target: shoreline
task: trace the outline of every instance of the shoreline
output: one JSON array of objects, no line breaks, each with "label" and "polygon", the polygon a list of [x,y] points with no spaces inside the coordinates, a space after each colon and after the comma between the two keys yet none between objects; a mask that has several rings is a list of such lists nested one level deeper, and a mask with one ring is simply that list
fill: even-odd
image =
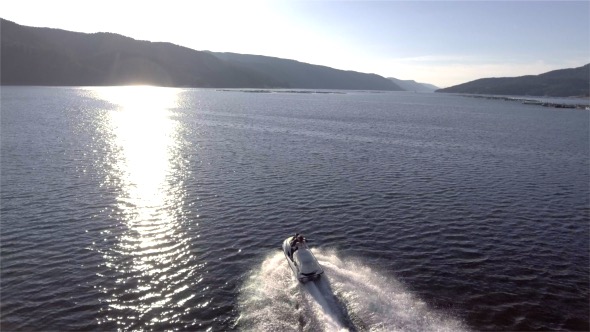
[{"label": "shoreline", "polygon": [[526,105],[531,105],[561,109],[577,109],[586,110],[590,111],[590,99],[588,104],[571,103],[552,102],[535,99],[520,97],[497,96],[491,95],[474,95],[462,94],[459,96],[465,97],[482,99],[495,100],[499,100],[515,102],[519,102]]}]

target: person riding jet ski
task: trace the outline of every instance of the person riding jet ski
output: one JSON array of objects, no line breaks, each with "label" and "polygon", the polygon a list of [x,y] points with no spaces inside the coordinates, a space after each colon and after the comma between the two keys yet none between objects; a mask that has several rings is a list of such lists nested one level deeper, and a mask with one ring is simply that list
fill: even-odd
[{"label": "person riding jet ski", "polygon": [[284,240],[283,245],[283,250],[289,264],[295,275],[299,281],[304,282],[317,279],[323,274],[323,270],[315,257],[308,247],[307,245],[307,241],[301,234],[297,233],[295,235]]},{"label": "person riding jet ski", "polygon": [[293,236],[290,242],[290,246],[293,247],[294,247],[297,242],[298,242],[298,237],[299,239],[300,235],[299,233],[296,233],[294,237]]},{"label": "person riding jet ski", "polygon": [[298,233],[296,233],[296,234],[291,242],[291,248],[292,246],[291,255],[292,255],[300,248],[304,246],[306,241],[304,237]]}]

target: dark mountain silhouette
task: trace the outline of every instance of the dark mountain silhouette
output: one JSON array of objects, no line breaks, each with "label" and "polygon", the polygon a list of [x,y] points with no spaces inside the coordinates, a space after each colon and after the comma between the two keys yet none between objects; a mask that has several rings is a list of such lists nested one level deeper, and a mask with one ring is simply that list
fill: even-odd
[{"label": "dark mountain silhouette", "polygon": [[363,74],[358,72],[338,70],[329,67],[304,63],[292,60],[257,55],[253,55],[230,53],[217,53],[211,53],[219,58],[244,68],[267,75],[273,80],[285,82],[289,87],[311,89],[322,89],[328,87],[332,89],[380,90],[402,91],[403,89],[394,83],[385,78],[375,74]]},{"label": "dark mountain silhouette", "polygon": [[206,52],[200,52],[168,43],[155,43],[136,40],[116,34],[106,33],[86,34],[54,29],[26,27],[1,19],[1,83],[17,85],[105,85],[150,84],[163,86],[228,87],[266,87],[278,84],[258,73],[235,67]]},{"label": "dark mountain silhouette", "polygon": [[433,92],[438,89],[440,88],[431,84],[424,83],[420,83],[413,80],[402,80],[395,78],[391,77],[387,78],[392,81],[403,89],[407,91],[424,92]]},{"label": "dark mountain silhouette", "polygon": [[538,96],[564,97],[577,96],[590,96],[590,63],[584,66],[576,68],[557,70],[538,75],[532,75],[517,77],[491,78],[485,78],[446,88],[437,90],[436,92],[504,95]]},{"label": "dark mountain silhouette", "polygon": [[[8,20],[0,19],[1,60],[0,81],[2,85],[93,86],[110,85],[145,84],[165,86],[232,88],[283,88],[393,90],[402,90],[397,85],[378,75],[338,70],[327,67],[306,64],[291,60],[257,56],[235,55],[197,51],[169,43],[141,41],[111,33],[98,33],[88,34],[55,29],[22,26]],[[256,64],[243,59],[258,59]]]}]

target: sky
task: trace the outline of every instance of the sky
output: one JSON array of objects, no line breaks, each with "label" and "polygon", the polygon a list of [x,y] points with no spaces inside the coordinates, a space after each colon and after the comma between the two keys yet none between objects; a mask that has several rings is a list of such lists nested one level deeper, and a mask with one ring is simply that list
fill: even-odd
[{"label": "sky", "polygon": [[169,42],[197,50],[264,55],[290,59],[347,70],[351,70],[416,81],[446,87],[485,77],[499,77],[538,74],[552,70],[582,66],[590,62],[590,1],[379,1],[357,0],[207,0],[187,1],[175,0],[157,1],[89,0],[85,1],[51,0],[3,0],[0,6],[0,17],[22,25],[56,28],[87,33],[111,32],[143,40]]}]

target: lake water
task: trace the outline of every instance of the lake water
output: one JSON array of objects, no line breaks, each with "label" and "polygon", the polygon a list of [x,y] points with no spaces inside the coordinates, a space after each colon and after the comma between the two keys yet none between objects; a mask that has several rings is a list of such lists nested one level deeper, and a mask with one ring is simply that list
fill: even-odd
[{"label": "lake water", "polygon": [[[561,110],[496,100],[484,100],[444,94],[348,92],[344,94],[249,93],[234,91],[133,87],[77,88],[1,87],[1,330],[193,330],[314,331],[342,329],[383,331],[534,330],[589,330],[589,254],[589,111]],[[305,233],[326,273],[319,281],[303,285],[296,282],[280,249],[283,239],[297,232]]]}]

